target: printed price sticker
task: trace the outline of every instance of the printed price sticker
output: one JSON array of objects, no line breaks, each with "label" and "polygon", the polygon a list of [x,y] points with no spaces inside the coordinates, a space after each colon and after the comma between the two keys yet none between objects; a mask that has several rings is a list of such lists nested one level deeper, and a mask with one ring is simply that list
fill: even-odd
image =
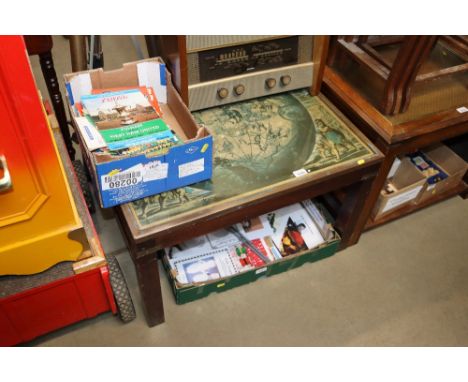
[{"label": "printed price sticker", "polygon": [[303,168],[298,170],[293,171],[293,175],[297,177],[299,177],[307,174],[308,173],[306,169]]},{"label": "printed price sticker", "polygon": [[463,113],[468,112],[468,108],[466,107],[460,107],[456,109],[459,113]]},{"label": "printed price sticker", "polygon": [[267,267],[262,267],[264,268],[260,268],[255,271],[255,274],[258,274],[263,273],[267,271]]}]

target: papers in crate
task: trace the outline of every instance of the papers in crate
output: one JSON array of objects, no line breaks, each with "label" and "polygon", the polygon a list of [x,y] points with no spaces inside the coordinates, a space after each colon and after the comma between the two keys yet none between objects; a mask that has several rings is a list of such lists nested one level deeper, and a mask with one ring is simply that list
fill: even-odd
[{"label": "papers in crate", "polygon": [[[237,230],[258,250],[272,262],[283,259],[285,257],[316,248],[327,240],[322,236],[321,229],[326,234],[325,238],[329,238],[330,226],[314,203],[307,203],[303,206],[298,203],[243,222],[236,225]],[[188,241],[165,251],[170,267],[176,275],[176,280],[182,284],[206,282],[264,266],[265,262],[247,245],[240,241],[238,237],[226,230],[222,229]],[[314,215],[308,215],[310,210]]]}]

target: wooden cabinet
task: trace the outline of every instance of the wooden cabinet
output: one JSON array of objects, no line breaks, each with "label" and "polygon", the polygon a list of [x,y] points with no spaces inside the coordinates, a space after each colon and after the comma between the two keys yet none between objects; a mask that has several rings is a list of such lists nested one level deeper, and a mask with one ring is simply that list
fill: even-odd
[{"label": "wooden cabinet", "polygon": [[5,36],[0,38],[1,47],[0,52],[0,155],[1,162],[0,179],[0,275],[29,274],[40,272],[61,261],[78,259],[87,246],[83,226],[77,213],[57,150],[52,138],[52,134],[39,97],[33,77],[22,36]]}]

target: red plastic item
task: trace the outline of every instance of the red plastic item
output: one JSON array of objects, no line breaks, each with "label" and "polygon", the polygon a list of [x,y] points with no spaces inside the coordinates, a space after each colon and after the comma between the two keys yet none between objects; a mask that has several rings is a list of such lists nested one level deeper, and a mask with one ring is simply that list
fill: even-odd
[{"label": "red plastic item", "polygon": [[115,314],[117,310],[109,278],[109,271],[107,265],[86,272],[46,284],[5,298],[0,300],[0,346],[10,346],[31,340],[39,336],[85,319],[93,317],[110,310]]}]

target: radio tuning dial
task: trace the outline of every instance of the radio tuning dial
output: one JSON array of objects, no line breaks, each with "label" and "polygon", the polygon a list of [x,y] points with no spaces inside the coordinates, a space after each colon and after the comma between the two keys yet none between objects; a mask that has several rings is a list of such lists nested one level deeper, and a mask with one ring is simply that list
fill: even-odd
[{"label": "radio tuning dial", "polygon": [[234,91],[236,95],[240,95],[244,93],[245,89],[245,86],[241,84],[238,85],[234,87]]},{"label": "radio tuning dial", "polygon": [[228,89],[224,88],[220,88],[217,92],[218,97],[221,99],[225,99],[229,94],[229,93]]},{"label": "radio tuning dial", "polygon": [[280,80],[282,85],[285,86],[289,85],[291,81],[291,76],[289,75],[283,75],[285,76],[281,76]]},{"label": "radio tuning dial", "polygon": [[266,87],[270,89],[271,89],[276,86],[276,79],[272,78],[268,78],[265,82]]}]

